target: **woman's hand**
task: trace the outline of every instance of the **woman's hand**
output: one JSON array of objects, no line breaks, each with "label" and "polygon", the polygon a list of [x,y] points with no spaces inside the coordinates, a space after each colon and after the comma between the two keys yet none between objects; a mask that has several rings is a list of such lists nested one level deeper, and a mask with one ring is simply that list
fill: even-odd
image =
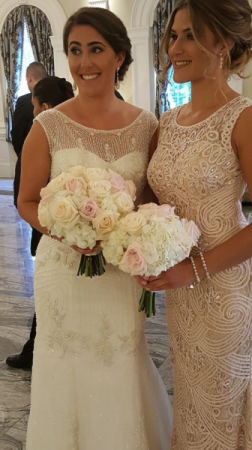
[{"label": "woman's hand", "polygon": [[139,285],[144,288],[148,291],[157,291],[166,290],[189,286],[195,282],[195,275],[190,260],[187,258],[166,271],[167,272],[162,272],[159,276],[155,277],[151,276],[150,277],[140,276],[135,277]]},{"label": "woman's hand", "polygon": [[100,242],[101,241],[97,241],[96,245],[91,249],[89,248],[84,249],[77,247],[79,246],[73,245],[70,247],[79,253],[82,254],[89,256],[87,255],[97,254],[101,251]]}]

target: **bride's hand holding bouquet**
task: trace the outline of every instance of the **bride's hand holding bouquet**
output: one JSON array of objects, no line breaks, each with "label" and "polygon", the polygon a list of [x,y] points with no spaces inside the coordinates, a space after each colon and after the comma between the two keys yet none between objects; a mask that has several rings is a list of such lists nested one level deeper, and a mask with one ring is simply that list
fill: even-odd
[{"label": "bride's hand holding bouquet", "polygon": [[82,254],[78,275],[84,274],[90,277],[104,273],[104,259],[100,247],[100,240],[106,240],[115,227],[118,220],[129,212],[133,210],[136,190],[134,183],[129,180],[125,180],[116,172],[99,168],[86,168],[82,166],[71,167],[69,172],[64,172],[50,181],[46,187],[41,190],[41,199],[38,209],[38,216],[40,224],[48,229],[51,235],[55,236],[78,252]]}]

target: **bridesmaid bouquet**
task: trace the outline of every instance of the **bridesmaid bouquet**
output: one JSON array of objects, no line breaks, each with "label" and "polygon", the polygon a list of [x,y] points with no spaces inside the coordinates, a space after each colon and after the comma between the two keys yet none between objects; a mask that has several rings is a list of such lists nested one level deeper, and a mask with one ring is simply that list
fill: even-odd
[{"label": "bridesmaid bouquet", "polygon": [[[117,265],[123,271],[132,275],[158,276],[161,272],[166,270],[188,257],[193,246],[197,244],[200,232],[195,223],[186,219],[180,219],[174,212],[174,207],[164,204],[160,206],[152,203],[139,206],[138,211],[129,213],[124,217],[119,219],[109,237],[106,241],[101,242],[104,256],[107,262]],[[145,311],[147,318],[155,314],[155,293],[146,291],[144,288],[139,303],[139,311]]]},{"label": "bridesmaid bouquet", "polygon": [[[97,242],[108,239],[110,234],[114,229],[119,219],[125,216],[134,209],[134,204],[136,189],[134,183],[130,180],[125,181],[120,175],[110,169],[92,168],[86,168],[80,165],[71,168],[50,181],[46,187],[41,190],[41,199],[38,209],[38,217],[40,224],[48,229],[51,235],[55,235],[70,246],[75,245],[83,249],[94,248]],[[89,255],[82,255],[77,275],[84,275],[89,277],[102,275],[105,271],[104,267],[105,261],[101,251],[97,254]]]}]

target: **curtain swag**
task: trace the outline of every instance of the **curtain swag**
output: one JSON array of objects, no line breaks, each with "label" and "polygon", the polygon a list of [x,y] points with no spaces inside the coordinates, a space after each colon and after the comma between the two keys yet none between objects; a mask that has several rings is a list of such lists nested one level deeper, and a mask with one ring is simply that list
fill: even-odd
[{"label": "curtain swag", "polygon": [[161,80],[159,76],[162,69],[159,58],[161,43],[162,38],[170,15],[175,6],[176,0],[159,0],[159,1],[154,11],[153,30],[154,61],[154,66],[156,74],[156,102],[155,113],[158,119],[162,113],[171,108],[170,107],[169,101],[166,93],[167,89],[168,81]]},{"label": "curtain swag", "polygon": [[6,102],[6,140],[11,142],[12,117],[13,117],[18,92],[21,80],[23,53],[24,30],[25,22],[27,25],[27,29],[29,36],[35,61],[41,62],[45,67],[48,75],[54,75],[54,63],[53,50],[50,39],[52,32],[50,24],[45,14],[37,7],[29,5],[22,5],[10,11],[3,25],[0,36],[0,49],[3,61],[7,87]]}]

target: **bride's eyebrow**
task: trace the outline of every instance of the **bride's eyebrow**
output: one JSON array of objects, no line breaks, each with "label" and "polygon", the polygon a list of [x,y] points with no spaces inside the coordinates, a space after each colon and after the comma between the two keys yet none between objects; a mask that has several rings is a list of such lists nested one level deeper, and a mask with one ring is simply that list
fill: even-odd
[{"label": "bride's eyebrow", "polygon": [[69,44],[69,46],[74,45],[72,44],[76,45],[81,46],[81,43],[77,41],[71,41]]},{"label": "bride's eyebrow", "polygon": [[98,41],[93,41],[89,43],[88,42],[88,46],[97,45],[102,45],[104,48],[105,46],[102,42]]}]

